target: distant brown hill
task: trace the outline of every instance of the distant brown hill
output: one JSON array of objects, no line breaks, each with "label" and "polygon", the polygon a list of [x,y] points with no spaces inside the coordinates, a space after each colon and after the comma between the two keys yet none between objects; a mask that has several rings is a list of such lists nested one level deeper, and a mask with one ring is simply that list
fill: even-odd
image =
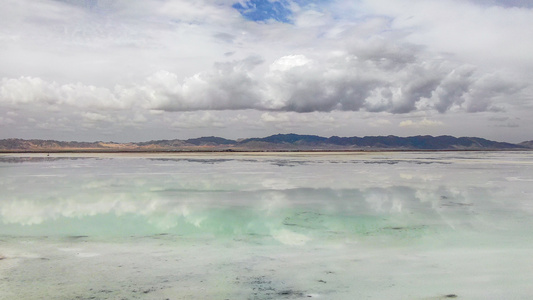
[{"label": "distant brown hill", "polygon": [[524,147],[531,148],[533,149],[533,140],[531,141],[525,141],[519,144],[519,145]]},{"label": "distant brown hill", "polygon": [[136,143],[90,142],[83,142],[43,140],[5,139],[0,141],[0,151],[5,152],[64,152],[71,151],[80,152],[84,151],[97,152],[143,151],[337,151],[353,151],[362,150],[366,151],[381,150],[511,150],[533,150],[533,141],[517,144],[498,142],[476,137],[430,136],[413,136],[409,137],[387,136],[343,137],[333,136],[328,138],[314,135],[278,134],[267,137],[243,139],[238,141],[211,136],[185,140],[174,139],[170,140],[159,140]]}]

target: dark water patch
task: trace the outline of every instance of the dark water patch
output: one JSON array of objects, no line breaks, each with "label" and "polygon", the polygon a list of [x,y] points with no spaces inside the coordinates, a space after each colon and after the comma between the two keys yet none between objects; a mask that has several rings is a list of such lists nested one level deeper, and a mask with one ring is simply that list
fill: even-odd
[{"label": "dark water patch", "polygon": [[255,159],[239,159],[236,161],[243,162],[260,162],[259,160]]},{"label": "dark water patch", "polygon": [[272,164],[273,165],[281,167],[293,167],[303,165],[310,163],[306,161],[286,160],[269,160],[268,162]]},{"label": "dark water patch", "polygon": [[279,292],[276,294],[284,298],[297,298],[304,297],[305,295],[303,292],[294,290],[284,290]]},{"label": "dark water patch", "polygon": [[287,217],[283,220],[282,224],[286,226],[297,227],[309,229],[315,228],[320,225],[324,222],[324,218],[323,214],[317,212],[307,211],[302,211],[304,212],[299,212]]},{"label": "dark water patch", "polygon": [[152,191],[152,193],[162,193],[160,194],[169,193],[202,193],[209,194],[226,193],[230,193],[234,192],[229,190],[215,189],[207,189],[209,190],[203,189],[197,189],[177,188],[165,188],[167,189],[163,189]]},{"label": "dark water patch", "polygon": [[421,230],[427,228],[427,225],[420,225],[416,226],[398,226],[384,227],[381,229],[386,230],[400,231],[415,230]]},{"label": "dark water patch", "polygon": [[397,164],[401,161],[397,160],[379,160],[377,161],[365,161],[362,163],[367,164],[385,164],[392,165]]},{"label": "dark water patch", "polygon": [[435,161],[408,161],[408,163],[412,163],[420,165],[436,164],[445,165],[452,164],[451,162]]},{"label": "dark water patch", "polygon": [[300,290],[291,287],[280,281],[277,281],[265,275],[261,275],[248,278],[236,277],[234,282],[237,284],[244,284],[248,286],[251,290],[249,295],[246,299],[294,299],[306,297],[313,297]]},{"label": "dark water patch", "polygon": [[157,233],[152,235],[144,236],[144,238],[147,238],[157,240],[172,241],[177,239],[182,236],[181,235],[166,233]]},{"label": "dark water patch", "polygon": [[224,162],[234,161],[234,159],[218,159],[220,158],[214,159],[203,159],[183,158],[149,158],[148,160],[152,161],[173,162],[187,162],[192,163],[211,164],[225,163]]},{"label": "dark water patch", "polygon": [[353,163],[375,164],[384,164],[393,165],[401,163],[404,164],[428,165],[431,164],[439,164],[444,165],[451,164],[451,162],[435,161],[415,160],[398,160],[387,159],[383,160],[374,160],[359,162],[361,161],[353,161]]},{"label": "dark water patch", "polygon": [[414,226],[393,226],[379,227],[372,229],[368,230],[364,235],[369,236],[388,236],[392,237],[396,239],[403,240],[401,239],[408,240],[417,239],[427,234],[429,230],[429,225],[416,225]]},{"label": "dark water patch", "polygon": [[472,203],[468,203],[460,202],[449,201],[449,202],[442,204],[441,205],[441,206],[454,207],[470,207],[474,205]]},{"label": "dark water patch", "polygon": [[90,237],[86,235],[73,235],[71,236],[67,236],[67,239],[75,239],[73,240],[80,239],[84,239]]},{"label": "dark water patch", "polygon": [[48,162],[69,161],[86,160],[90,159],[97,160],[101,160],[105,158],[89,157],[0,157],[0,163],[35,163]]}]

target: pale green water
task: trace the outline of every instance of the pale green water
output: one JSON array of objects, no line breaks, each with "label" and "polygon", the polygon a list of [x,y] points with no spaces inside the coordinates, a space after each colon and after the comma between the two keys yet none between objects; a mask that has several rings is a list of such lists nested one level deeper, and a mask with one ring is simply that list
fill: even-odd
[{"label": "pale green water", "polygon": [[254,154],[186,155],[64,155],[0,156],[0,299],[403,299],[528,299],[533,297],[533,183],[533,152],[452,153],[303,154],[263,155]]}]

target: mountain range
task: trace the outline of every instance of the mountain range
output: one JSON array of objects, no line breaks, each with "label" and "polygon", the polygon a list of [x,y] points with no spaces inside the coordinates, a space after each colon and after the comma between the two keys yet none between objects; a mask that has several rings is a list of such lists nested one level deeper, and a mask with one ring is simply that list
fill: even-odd
[{"label": "mountain range", "polygon": [[135,143],[95,142],[81,142],[46,140],[0,139],[0,152],[113,152],[130,152],[183,151],[379,151],[396,150],[400,151],[435,150],[533,150],[533,141],[528,141],[518,144],[498,142],[476,137],[431,136],[427,135],[423,136],[400,137],[391,135],[387,136],[343,137],[333,136],[328,138],[314,135],[284,134],[277,134],[266,137],[232,140],[213,136],[182,140],[177,139],[169,140],[157,140]]}]

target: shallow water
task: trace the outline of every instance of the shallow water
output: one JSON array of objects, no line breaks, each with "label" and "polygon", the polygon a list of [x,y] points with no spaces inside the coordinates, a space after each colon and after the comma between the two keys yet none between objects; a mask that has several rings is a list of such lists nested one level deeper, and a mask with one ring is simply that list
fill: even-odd
[{"label": "shallow water", "polygon": [[529,299],[533,294],[533,152],[413,152],[409,153],[372,153],[194,154],[106,154],[0,155],[0,299],[384,299]]}]

